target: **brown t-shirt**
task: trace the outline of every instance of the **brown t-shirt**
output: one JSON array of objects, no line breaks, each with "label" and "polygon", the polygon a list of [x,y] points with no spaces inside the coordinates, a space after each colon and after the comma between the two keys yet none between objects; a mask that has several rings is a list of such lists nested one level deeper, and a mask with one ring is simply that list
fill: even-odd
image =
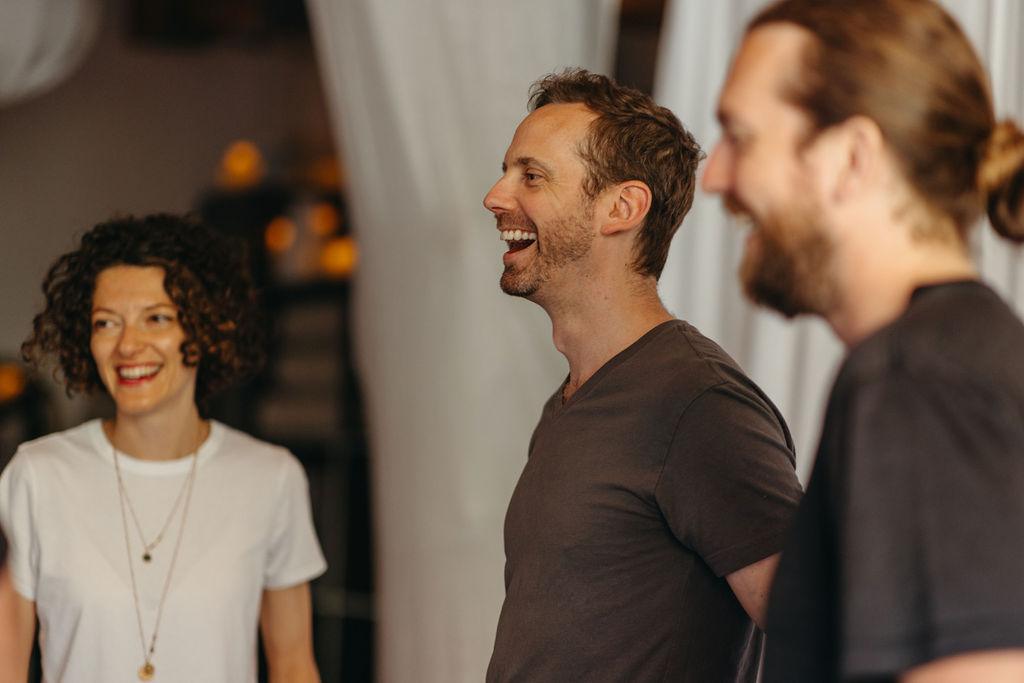
[{"label": "brown t-shirt", "polygon": [[778,551],[800,496],[790,435],[779,412],[723,350],[684,321],[662,323],[607,363],[563,405],[560,389],[548,401],[531,440],[529,458],[510,502],[505,525],[506,593],[487,681],[673,681],[696,682],[755,681],[762,639],[723,577]]},{"label": "brown t-shirt", "polygon": [[978,282],[951,282],[917,289],[905,313],[852,349],[840,370],[827,409],[825,425],[807,495],[796,516],[771,595],[765,681],[775,683],[831,683],[841,681],[896,681],[902,672],[929,661],[968,652],[1024,647],[1024,340],[1024,325],[995,292]]}]

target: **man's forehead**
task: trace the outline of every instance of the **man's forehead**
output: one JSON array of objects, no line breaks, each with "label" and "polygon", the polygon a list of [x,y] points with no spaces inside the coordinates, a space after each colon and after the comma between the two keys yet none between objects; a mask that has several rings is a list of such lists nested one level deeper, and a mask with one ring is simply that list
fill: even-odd
[{"label": "man's forehead", "polygon": [[756,97],[763,101],[767,98],[782,101],[782,94],[785,84],[800,78],[800,65],[811,35],[807,30],[794,24],[779,22],[756,27],[745,36],[733,61],[719,100],[718,115],[723,124],[728,124],[734,118],[749,109],[749,99]]},{"label": "man's forehead", "polygon": [[504,162],[506,166],[519,165],[527,161],[538,162],[571,154],[575,156],[579,145],[588,134],[590,124],[597,115],[581,103],[556,103],[542,106],[530,113],[520,124],[507,151]]}]

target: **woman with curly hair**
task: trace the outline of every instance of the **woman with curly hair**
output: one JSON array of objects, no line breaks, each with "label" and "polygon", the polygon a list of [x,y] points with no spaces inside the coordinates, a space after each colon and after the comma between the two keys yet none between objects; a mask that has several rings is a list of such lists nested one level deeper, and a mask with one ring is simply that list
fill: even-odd
[{"label": "woman with curly hair", "polygon": [[37,617],[44,681],[112,681],[131,680],[256,683],[258,630],[263,638],[270,681],[319,681],[313,654],[309,581],[324,572],[325,564],[312,524],[307,482],[301,464],[288,452],[201,416],[196,402],[256,372],[263,360],[261,327],[242,245],[190,218],[161,214],[102,222],[83,236],[77,249],[57,259],[42,283],[47,302],[21,352],[35,366],[53,356],[68,393],[107,391],[115,404],[115,415],[23,444],[0,477],[0,521],[9,541],[8,570],[17,595],[4,621],[17,624],[17,657],[7,663],[15,680],[26,680]]}]

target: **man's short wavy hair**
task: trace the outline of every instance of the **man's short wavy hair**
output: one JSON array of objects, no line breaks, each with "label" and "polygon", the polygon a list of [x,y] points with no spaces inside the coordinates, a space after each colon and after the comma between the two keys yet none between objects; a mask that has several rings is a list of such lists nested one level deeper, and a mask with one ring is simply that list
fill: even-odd
[{"label": "man's short wavy hair", "polygon": [[196,401],[202,401],[228,386],[256,374],[264,362],[265,326],[248,266],[246,248],[242,241],[214,231],[194,216],[155,214],[139,218],[122,216],[97,225],[82,236],[78,248],[60,257],[48,271],[42,286],[46,301],[44,310],[34,317],[32,332],[20,348],[24,360],[37,368],[47,358],[56,356],[55,376],[61,375],[67,393],[97,393],[105,390],[91,352],[91,317],[96,277],[105,269],[116,266],[154,266],[164,269],[164,289],[179,311],[179,321],[187,338],[180,347],[185,365],[197,368]]},{"label": "man's short wavy hair", "polygon": [[651,189],[652,200],[650,209],[636,241],[634,267],[639,274],[660,277],[666,261],[671,240],[692,204],[698,163],[704,156],[693,136],[670,110],[657,104],[643,92],[618,84],[609,77],[577,68],[546,76],[532,85],[530,100],[530,111],[549,104],[583,104],[597,115],[590,127],[589,136],[578,151],[589,171],[582,190],[592,199],[605,189],[617,183],[632,180],[643,181]]}]

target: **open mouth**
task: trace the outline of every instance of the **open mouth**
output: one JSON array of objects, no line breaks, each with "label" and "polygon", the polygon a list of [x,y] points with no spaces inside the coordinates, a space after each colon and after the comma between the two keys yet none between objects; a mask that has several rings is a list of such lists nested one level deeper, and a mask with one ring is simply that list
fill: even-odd
[{"label": "open mouth", "polygon": [[510,254],[525,249],[537,240],[537,234],[533,232],[524,231],[518,230],[502,230],[499,237],[508,244]]},{"label": "open mouth", "polygon": [[145,380],[154,376],[158,373],[162,366],[158,364],[147,364],[145,365],[119,366],[117,369],[118,376],[122,381],[133,382]]}]

